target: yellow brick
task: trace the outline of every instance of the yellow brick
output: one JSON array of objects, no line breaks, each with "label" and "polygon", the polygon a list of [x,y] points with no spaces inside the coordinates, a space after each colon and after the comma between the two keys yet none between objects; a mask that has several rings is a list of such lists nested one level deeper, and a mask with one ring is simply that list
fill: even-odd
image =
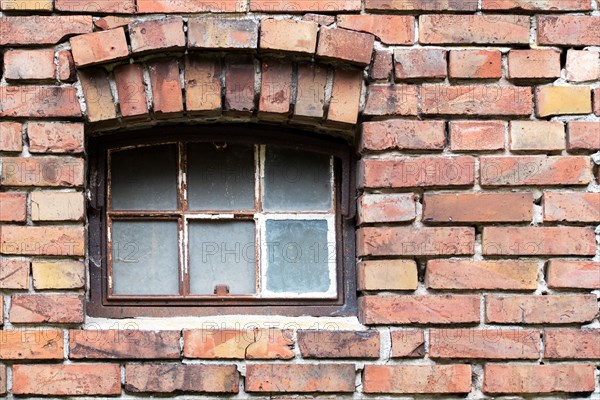
[{"label": "yellow brick", "polygon": [[8,11],[12,10],[25,11],[53,11],[53,0],[2,0],[0,2],[2,10],[6,10]]},{"label": "yellow brick", "polygon": [[510,131],[511,139],[510,146],[513,151],[557,151],[565,149],[565,128],[563,123],[558,121],[512,121],[510,124]]},{"label": "yellow brick", "polygon": [[65,261],[47,262],[39,262],[33,261],[32,266],[33,284],[35,289],[39,290],[48,289],[74,289],[83,287],[85,282],[84,264],[78,261],[64,260]]},{"label": "yellow brick", "polygon": [[591,88],[586,86],[546,86],[537,88],[536,92],[537,116],[542,117],[556,115],[579,114],[588,114],[592,112],[592,105]]},{"label": "yellow brick", "polygon": [[377,261],[364,261],[359,264],[358,279],[359,290],[415,290],[418,284],[417,267],[416,262],[411,260],[379,260]]},{"label": "yellow brick", "polygon": [[77,192],[52,192],[45,191],[41,192],[31,192],[31,212],[33,221],[55,221],[82,220],[84,212],[84,202],[83,193]]}]

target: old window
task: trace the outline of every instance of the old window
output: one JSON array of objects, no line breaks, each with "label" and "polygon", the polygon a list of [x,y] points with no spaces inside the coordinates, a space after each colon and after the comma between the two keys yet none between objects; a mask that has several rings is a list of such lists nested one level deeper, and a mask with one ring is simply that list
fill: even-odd
[{"label": "old window", "polygon": [[228,313],[303,315],[346,315],[354,312],[355,304],[350,148],[342,142],[261,128],[179,128],[152,130],[124,141],[108,137],[92,140],[93,158],[91,163],[90,252],[92,288],[89,308],[92,315],[113,316],[166,315],[204,315]]}]

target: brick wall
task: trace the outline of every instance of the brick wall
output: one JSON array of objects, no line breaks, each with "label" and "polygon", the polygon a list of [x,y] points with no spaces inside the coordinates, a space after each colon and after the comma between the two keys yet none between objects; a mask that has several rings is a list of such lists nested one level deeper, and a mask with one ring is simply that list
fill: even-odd
[{"label": "brick wall", "polygon": [[[442,398],[453,395],[478,399],[502,395],[599,397],[600,337],[597,300],[600,293],[600,250],[597,233],[600,220],[600,9],[597,0],[135,0],[115,1],[52,0],[1,0],[0,47],[3,62],[0,101],[1,188],[0,193],[0,324],[0,394],[11,396],[119,396],[182,393],[207,398],[238,393],[237,398],[316,396],[347,398],[375,398],[422,394]],[[160,124],[226,122],[295,126],[352,139],[361,155],[358,170],[357,274],[360,310],[357,321],[299,318],[276,328],[265,318],[239,329],[236,317],[204,319],[208,324],[157,320],[146,323],[90,320],[85,314],[86,282],[85,136]]]}]

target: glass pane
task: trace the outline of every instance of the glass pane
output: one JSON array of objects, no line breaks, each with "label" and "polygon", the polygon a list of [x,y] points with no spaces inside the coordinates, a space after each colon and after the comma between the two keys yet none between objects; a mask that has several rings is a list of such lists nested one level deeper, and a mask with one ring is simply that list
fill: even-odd
[{"label": "glass pane", "polygon": [[189,145],[188,154],[188,202],[190,210],[221,210],[225,211],[238,210],[254,210],[254,190],[255,175],[254,156],[254,146],[249,145],[200,143]]},{"label": "glass pane", "polygon": [[327,221],[323,220],[266,220],[266,238],[267,254],[262,256],[267,258],[267,290],[274,292],[290,292],[295,293],[326,292],[330,286],[330,281],[328,263],[330,248],[328,248],[327,237]]},{"label": "glass pane", "polygon": [[194,294],[214,294],[216,285],[228,285],[230,294],[252,294],[256,292],[255,241],[255,228],[254,221],[190,221],[189,226],[190,292]]},{"label": "glass pane", "polygon": [[168,146],[152,146],[135,149],[118,151],[111,154],[111,198],[113,210],[177,210],[177,180],[178,172],[176,147],[172,145]]},{"label": "glass pane", "polygon": [[171,295],[179,293],[178,242],[178,221],[114,221],[112,225],[113,293],[123,295]]},{"label": "glass pane", "polygon": [[326,211],[332,209],[332,198],[330,156],[267,145],[265,159],[265,168],[263,208],[266,211]]}]

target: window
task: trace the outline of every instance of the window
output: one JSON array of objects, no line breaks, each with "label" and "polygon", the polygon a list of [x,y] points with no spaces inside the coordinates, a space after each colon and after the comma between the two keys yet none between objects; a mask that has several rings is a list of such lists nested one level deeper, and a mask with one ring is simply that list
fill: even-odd
[{"label": "window", "polygon": [[353,201],[350,148],[344,143],[296,132],[283,132],[265,128],[203,127],[159,129],[139,133],[128,139],[109,137],[92,139],[90,179],[90,258],[92,287],[89,308],[91,315],[118,317],[178,315],[205,315],[231,313],[300,315],[349,315],[355,312]]}]

